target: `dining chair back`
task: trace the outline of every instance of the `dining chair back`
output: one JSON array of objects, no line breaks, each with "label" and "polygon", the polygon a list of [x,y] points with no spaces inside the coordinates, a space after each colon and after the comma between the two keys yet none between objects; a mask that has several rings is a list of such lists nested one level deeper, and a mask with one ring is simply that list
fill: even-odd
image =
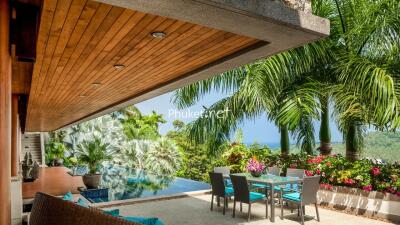
[{"label": "dining chair back", "polygon": [[230,175],[234,191],[234,195],[235,201],[237,201],[245,203],[249,203],[250,201],[249,195],[250,193],[247,180],[245,176]]},{"label": "dining chair back", "polygon": [[319,188],[320,176],[311,176],[309,177],[304,177],[303,182],[303,184],[301,196],[302,200],[302,204],[306,205],[309,204],[317,203],[317,192]]},{"label": "dining chair back", "polygon": [[277,167],[268,167],[268,173],[273,175],[280,176],[281,168]]},{"label": "dining chair back", "polygon": [[305,170],[303,169],[298,169],[288,168],[287,171],[286,176],[289,177],[296,177],[302,179],[303,179],[305,174]]},{"label": "dining chair back", "polygon": [[230,173],[230,168],[228,167],[214,167],[214,173],[221,173],[225,175],[229,175]]},{"label": "dining chair back", "polygon": [[212,190],[212,194],[217,196],[224,197],[225,195],[225,185],[223,175],[224,174],[220,173],[210,172],[209,174],[211,182]]}]

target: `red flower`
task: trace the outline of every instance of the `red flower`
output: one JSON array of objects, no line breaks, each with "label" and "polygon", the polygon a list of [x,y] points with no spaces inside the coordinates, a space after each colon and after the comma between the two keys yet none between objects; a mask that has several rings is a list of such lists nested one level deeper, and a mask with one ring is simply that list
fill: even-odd
[{"label": "red flower", "polygon": [[363,186],[363,190],[368,191],[372,191],[373,189],[372,185],[365,185],[367,186]]},{"label": "red flower", "polygon": [[295,163],[294,163],[290,165],[290,168],[295,169],[293,168],[297,168],[297,164]]},{"label": "red flower", "polygon": [[375,176],[377,176],[381,174],[381,172],[379,168],[380,167],[374,167],[371,169],[371,173]]},{"label": "red flower", "polygon": [[306,176],[313,176],[314,174],[312,171],[306,170],[305,171]]},{"label": "red flower", "polygon": [[344,181],[345,184],[349,185],[353,185],[355,182],[353,179],[349,178],[345,178]]},{"label": "red flower", "polygon": [[321,172],[318,168],[316,171],[317,176],[318,175],[322,174],[321,173]]},{"label": "red flower", "polygon": [[396,194],[399,198],[400,196],[400,192],[397,192]]},{"label": "red flower", "polygon": [[329,189],[327,190],[332,190],[333,188],[333,186],[329,184],[323,183],[321,183],[320,186],[322,188]]},{"label": "red flower", "polygon": [[388,192],[389,192],[393,194],[397,192],[396,191],[394,188],[391,187],[389,187],[387,188]]}]

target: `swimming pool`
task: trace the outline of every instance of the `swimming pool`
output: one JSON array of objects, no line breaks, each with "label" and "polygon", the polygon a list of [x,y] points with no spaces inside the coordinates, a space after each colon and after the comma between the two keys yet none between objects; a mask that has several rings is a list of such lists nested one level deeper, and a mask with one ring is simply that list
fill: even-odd
[{"label": "swimming pool", "polygon": [[161,196],[193,191],[197,191],[211,189],[210,185],[206,183],[183,178],[148,174],[144,171],[136,170],[132,170],[124,168],[112,167],[114,168],[105,168],[102,172],[101,190],[95,191],[91,193],[87,192],[80,193],[91,202],[94,203],[114,201],[154,196]]}]

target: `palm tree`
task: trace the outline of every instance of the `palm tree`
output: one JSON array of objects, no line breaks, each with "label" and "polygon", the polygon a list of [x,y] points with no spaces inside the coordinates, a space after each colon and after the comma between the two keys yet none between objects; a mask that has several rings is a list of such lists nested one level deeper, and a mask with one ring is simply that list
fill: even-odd
[{"label": "palm tree", "polygon": [[[289,151],[288,132],[293,131],[304,150],[309,152],[314,147],[314,137],[312,119],[317,118],[316,110],[320,109],[321,126],[320,133],[320,152],[327,155],[331,152],[329,121],[329,105],[330,99],[334,104],[334,114],[345,137],[348,158],[354,159],[356,155],[350,152],[359,152],[362,142],[363,125],[370,124],[382,129],[389,127],[394,130],[398,125],[398,86],[395,81],[399,63],[399,5],[396,0],[381,0],[377,1],[365,0],[348,1],[338,0],[314,0],[313,5],[314,14],[331,19],[332,30],[329,38],[282,53],[209,79],[183,88],[175,92],[174,101],[179,108],[188,107],[212,90],[222,91],[229,96],[211,106],[205,113],[209,117],[198,119],[191,124],[190,134],[195,141],[217,143],[229,138],[229,134],[244,118],[253,118],[266,112],[268,119],[275,122],[280,129],[281,135],[281,151],[285,154]],[[217,118],[211,113],[227,108],[231,111],[222,118]]]},{"label": "palm tree", "polygon": [[333,96],[335,103],[335,110],[340,128],[344,133],[346,145],[346,155],[348,159],[356,160],[363,145],[363,135],[366,125],[371,125],[376,128],[394,130],[399,126],[399,91],[398,76],[399,72],[400,22],[400,6],[396,0],[381,0],[377,1],[365,0],[350,1],[334,0],[337,11],[337,15],[332,23],[337,33],[337,37],[331,37],[337,44],[334,49],[335,55],[335,60],[332,66],[338,79],[338,84],[334,86]]},{"label": "palm tree", "polygon": [[112,158],[113,152],[109,149],[109,144],[104,142],[101,138],[94,136],[90,139],[86,139],[79,143],[78,148],[78,154],[80,162],[81,162],[87,165],[89,169],[89,173],[94,175],[97,171],[101,163],[107,160],[113,159]]},{"label": "palm tree", "polygon": [[145,162],[145,166],[146,170],[153,174],[158,175],[171,175],[175,173],[179,169],[181,162],[181,155],[180,155],[177,147],[173,141],[166,138],[162,138],[154,143],[152,147],[149,150],[146,155]]},{"label": "palm tree", "polygon": [[[318,106],[314,100],[317,89],[315,83],[310,80],[308,76],[291,76],[290,71],[298,70],[298,74],[302,74],[303,68],[309,67],[302,62],[303,67],[299,66],[301,62],[296,65],[293,62],[298,60],[300,54],[304,55],[304,52],[313,52],[313,56],[309,56],[311,61],[318,59],[314,47],[320,47],[312,44],[300,49],[274,56],[262,61],[227,72],[219,76],[190,85],[175,92],[174,99],[174,103],[180,108],[187,107],[191,105],[203,95],[208,93],[212,90],[217,90],[225,92],[234,92],[231,95],[213,104],[210,108],[206,109],[203,116],[190,124],[190,135],[196,141],[202,143],[210,143],[210,146],[219,146],[215,143],[221,143],[228,139],[232,131],[236,129],[238,123],[247,118],[254,118],[259,116],[266,112],[268,120],[273,121],[279,126],[281,134],[281,153],[286,155],[289,151],[289,131],[291,130],[298,134],[299,140],[303,142],[302,147],[305,151],[310,151],[314,142],[314,136],[312,132],[303,132],[303,127],[297,126],[311,117],[316,117]],[[230,110],[222,116],[215,112],[227,111],[224,109]],[[289,72],[287,68],[291,68]]]}]

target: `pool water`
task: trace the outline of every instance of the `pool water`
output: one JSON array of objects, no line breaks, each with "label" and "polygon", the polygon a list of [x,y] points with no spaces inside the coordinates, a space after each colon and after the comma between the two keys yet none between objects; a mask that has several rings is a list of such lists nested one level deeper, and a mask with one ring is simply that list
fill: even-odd
[{"label": "pool water", "polygon": [[132,170],[124,168],[113,167],[103,169],[102,176],[101,186],[100,190],[91,190],[88,192],[81,193],[85,198],[94,203],[113,201],[155,196],[159,196],[175,194],[186,192],[211,189],[210,185],[206,183],[178,177],[154,175],[146,173],[145,171],[136,170]]}]

